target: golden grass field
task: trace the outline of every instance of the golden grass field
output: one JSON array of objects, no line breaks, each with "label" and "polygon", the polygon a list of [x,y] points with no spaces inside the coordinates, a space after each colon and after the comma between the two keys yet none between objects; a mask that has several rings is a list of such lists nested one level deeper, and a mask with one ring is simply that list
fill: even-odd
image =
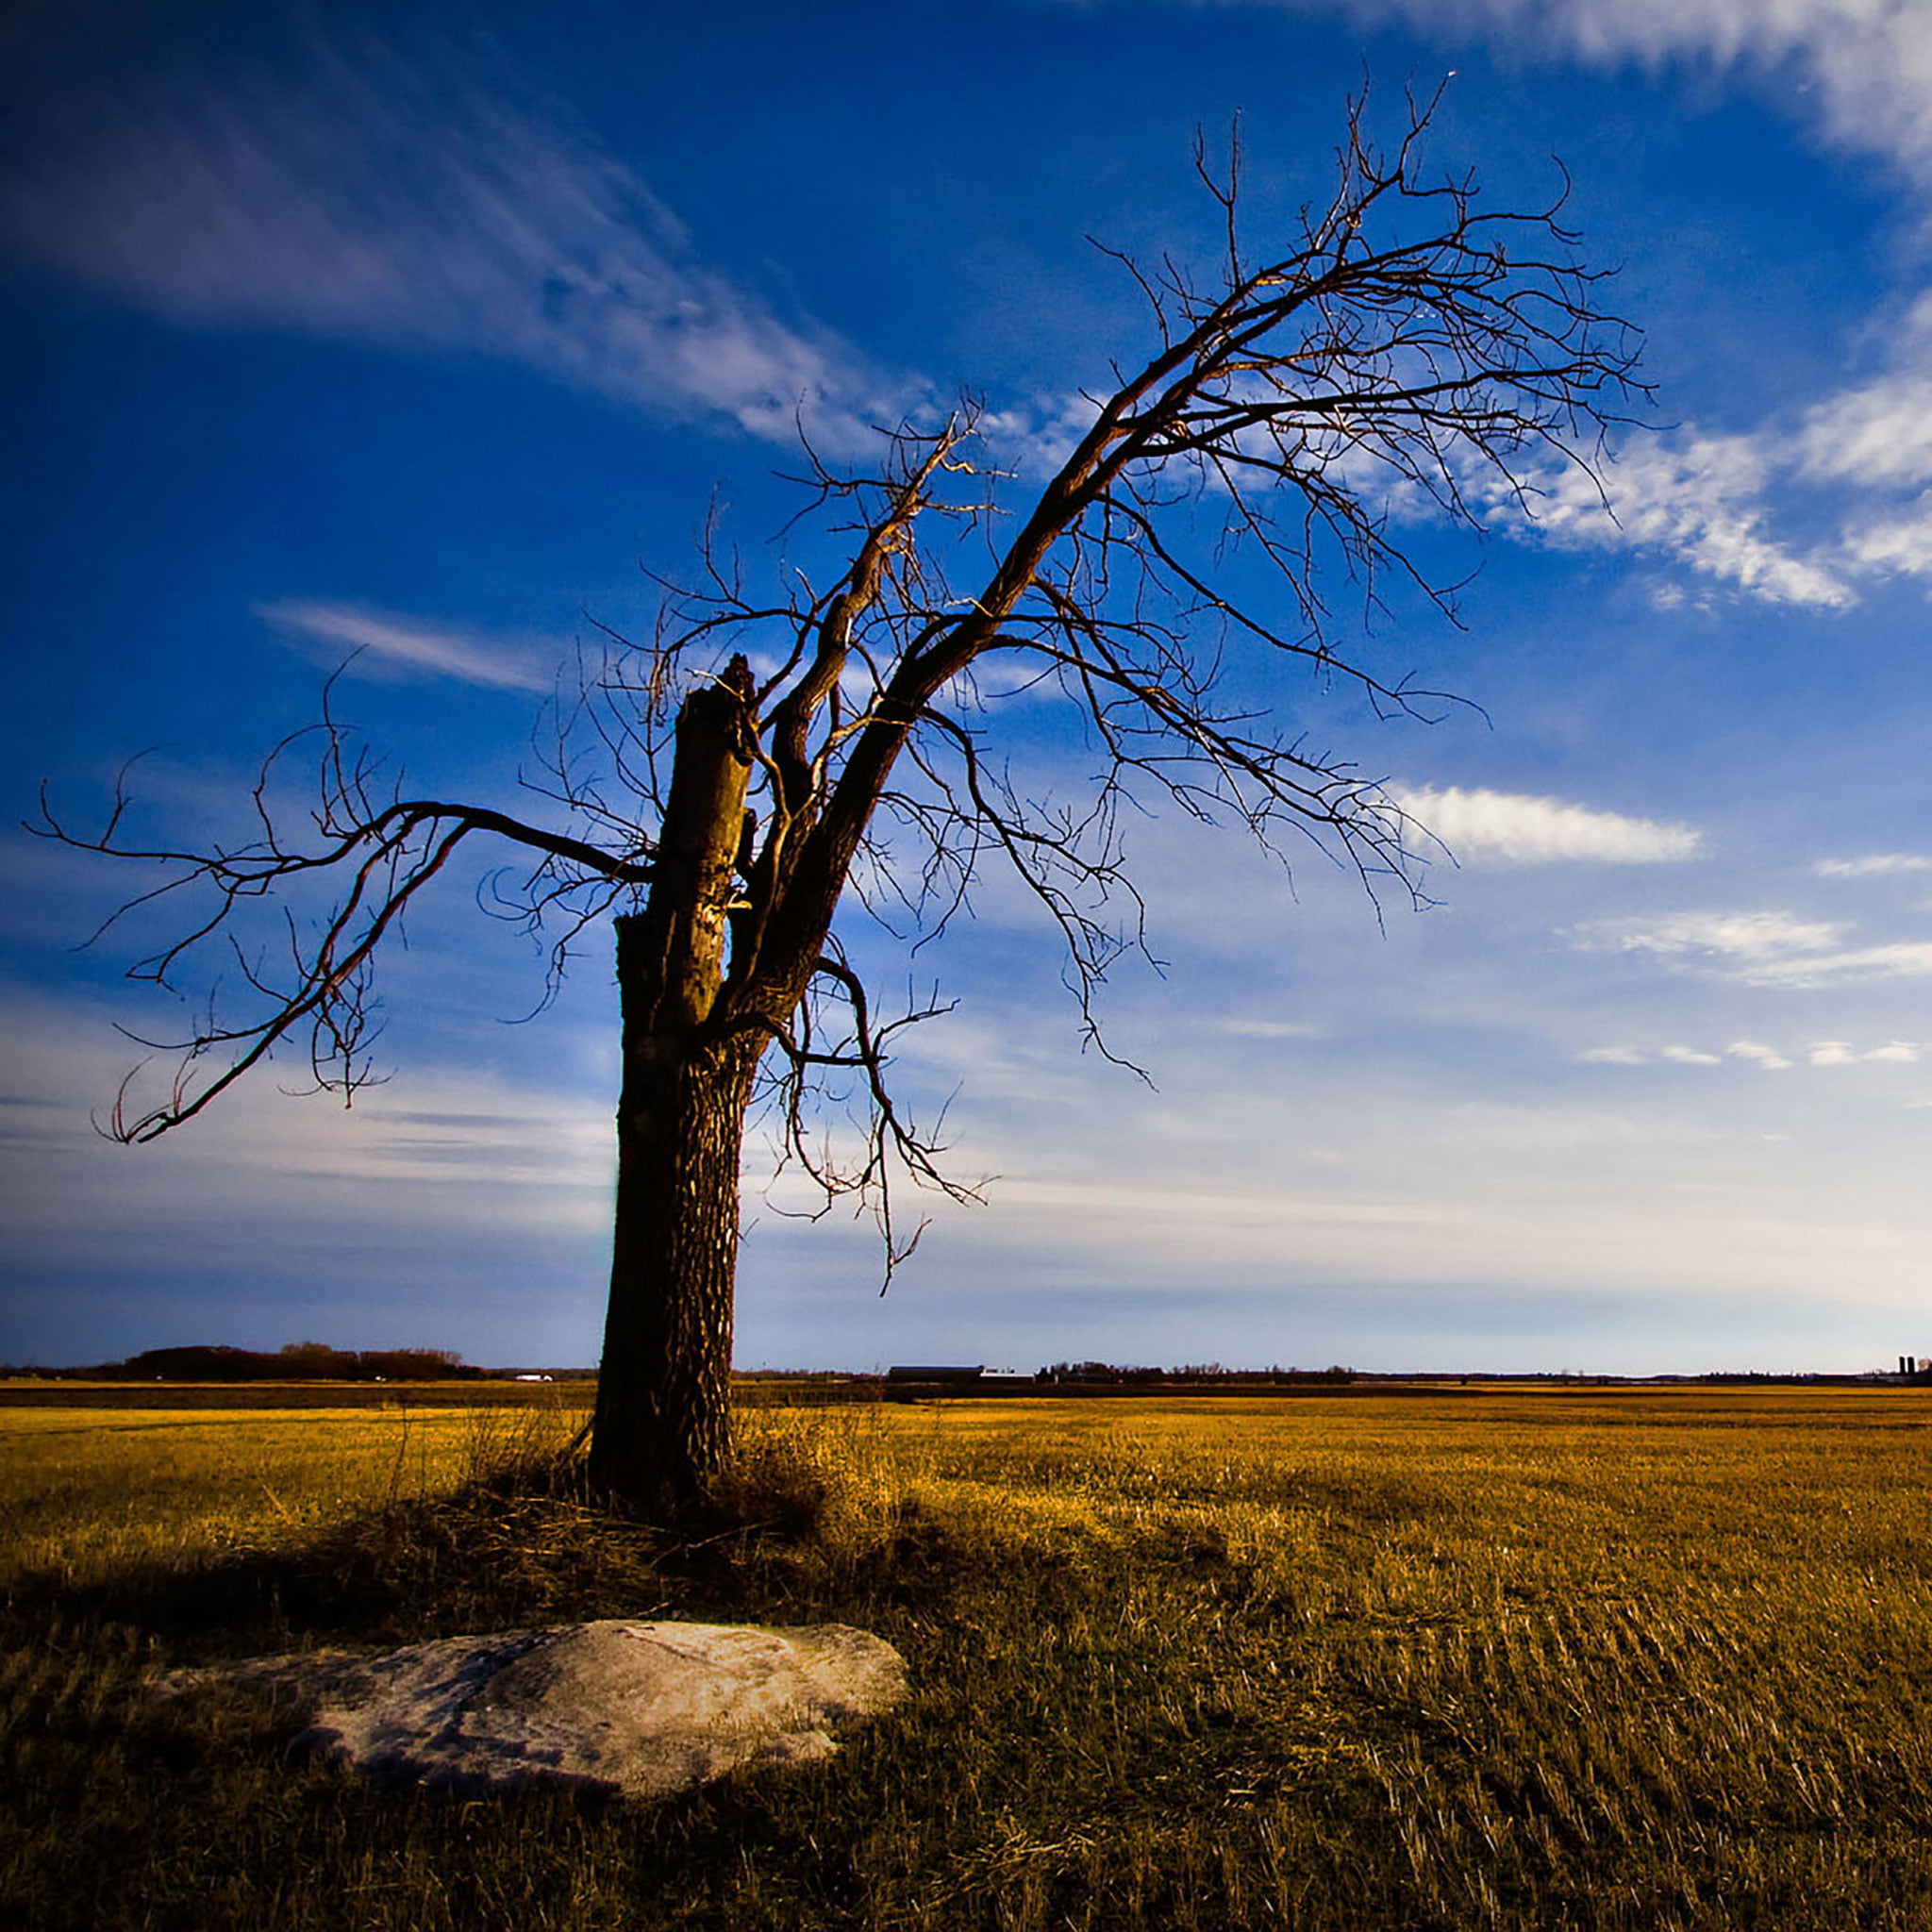
[{"label": "golden grass field", "polygon": [[[570,1409],[0,1409],[0,1582],[6,1600],[0,1923],[26,1925],[483,1927],[829,1926],[1464,1928],[1932,1927],[1932,1391],[1676,1389],[1270,1398],[975,1401],[752,1412],[718,1534],[690,1545],[596,1517],[542,1473],[578,1419]],[[528,1796],[488,1805],[367,1791],[328,1767],[283,1760],[290,1717],[232,1691],[163,1706],[142,1685],[179,1659],[621,1612],[860,1622],[899,1644],[917,1694],[819,1774],[747,1776],[655,1811]]]}]

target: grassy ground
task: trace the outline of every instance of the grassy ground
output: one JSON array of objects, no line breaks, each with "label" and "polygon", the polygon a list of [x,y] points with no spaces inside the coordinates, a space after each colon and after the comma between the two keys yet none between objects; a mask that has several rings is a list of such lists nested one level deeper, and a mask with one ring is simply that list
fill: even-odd
[{"label": "grassy ground", "polygon": [[[1681,1391],[1354,1400],[956,1404],[752,1415],[731,1517],[695,1548],[601,1522],[541,1478],[569,1415],[14,1411],[0,1416],[0,1923],[37,1927],[1015,1927],[1603,1928],[1932,1927],[1932,1394]],[[527,1796],[490,1804],[372,1793],[330,1768],[284,1760],[291,1716],[230,1690],[166,1703],[143,1686],[170,1664],[323,1641],[381,1642],[568,1616],[621,1613],[848,1620],[886,1634],[910,1659],[916,1697],[817,1773],[746,1776],[656,1809]]]}]

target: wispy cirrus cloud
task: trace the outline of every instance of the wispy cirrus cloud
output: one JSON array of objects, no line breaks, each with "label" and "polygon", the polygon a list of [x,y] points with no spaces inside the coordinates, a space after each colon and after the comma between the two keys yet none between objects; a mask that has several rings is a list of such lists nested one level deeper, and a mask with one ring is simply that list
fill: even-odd
[{"label": "wispy cirrus cloud", "polygon": [[1852,573],[1843,558],[1802,556],[1770,534],[1770,492],[1785,458],[1777,442],[1761,436],[1690,435],[1627,443],[1593,475],[1574,465],[1539,478],[1534,530],[1543,540],[1569,548],[1651,549],[1669,554],[1697,572],[1767,603],[1826,608],[1845,608],[1857,598]]},{"label": "wispy cirrus cloud", "polygon": [[[1932,298],[1924,298],[1890,334],[1886,365],[1871,375],[1746,432],[1719,435],[1690,427],[1654,437],[1629,438],[1591,470],[1571,462],[1530,477],[1532,517],[1526,524],[1518,502],[1491,488],[1490,514],[1499,529],[1570,549],[1632,550],[1674,559],[1700,576],[1766,605],[1847,609],[1871,587],[1900,576],[1932,584]],[[1779,535],[1780,515],[1802,504],[1827,532],[1801,547]]]},{"label": "wispy cirrus cloud", "polygon": [[1583,1064],[1627,1066],[1670,1065],[1717,1068],[1728,1060],[1741,1061],[1771,1073],[1786,1072],[1801,1064],[1816,1069],[1866,1064],[1915,1065],[1921,1058],[1920,1042],[1894,1040],[1875,1048],[1860,1048],[1846,1041],[1819,1041],[1794,1051],[1803,1060],[1762,1041],[1739,1039],[1720,1051],[1680,1043],[1651,1047],[1620,1044],[1588,1049],[1575,1057]]},{"label": "wispy cirrus cloud", "polygon": [[[1675,59],[1763,75],[1794,75],[1799,85],[1782,90],[1830,141],[1848,149],[1881,156],[1922,180],[1932,181],[1932,12],[1914,0],[1339,0],[1339,10],[1360,22],[1404,21],[1427,33],[1507,39],[1513,52],[1530,48],[1602,65],[1656,64]],[[1291,8],[1307,8],[1309,0],[1281,0]]]},{"label": "wispy cirrus cloud", "polygon": [[1080,391],[1057,393],[1041,392],[1024,402],[982,411],[977,420],[978,432],[998,461],[1025,475],[1050,475],[1065,462],[1092,425],[1099,410],[1093,399]]},{"label": "wispy cirrus cloud", "polygon": [[[1892,366],[1816,403],[1801,413],[1745,433],[1718,436],[1691,430],[1625,442],[1592,474],[1574,464],[1536,477],[1534,536],[1571,549],[1637,550],[1670,557],[1703,576],[1761,603],[1824,609],[1848,609],[1872,585],[1899,576],[1932,580],[1932,307],[1924,303],[1891,345]],[[1777,510],[1795,493],[1823,499],[1838,531],[1800,551],[1776,534]],[[1498,499],[1491,513],[1500,525],[1523,532],[1517,507]]]},{"label": "wispy cirrus cloud", "polygon": [[283,633],[332,650],[358,653],[365,666],[403,675],[444,676],[486,688],[539,692],[551,689],[553,669],[538,650],[526,644],[491,640],[453,626],[430,626],[418,621],[346,604],[285,601],[258,607],[256,614]]},{"label": "wispy cirrus cloud", "polygon": [[[520,1230],[594,1233],[608,1223],[609,1135],[601,1093],[590,1085],[575,1041],[558,1051],[552,1083],[529,1083],[453,1064],[415,1063],[401,1085],[375,1084],[358,1096],[355,1109],[302,1103],[271,1080],[242,1084],[191,1132],[133,1154],[101,1139],[90,1124],[90,1108],[105,1111],[127,1073],[132,1051],[115,1024],[127,1016],[85,1001],[54,1000],[0,985],[0,1016],[12,1045],[2,1141],[9,1154],[0,1201],[8,1227],[28,1242],[73,1233],[75,1198],[88,1198],[87,1241],[202,1223],[187,1239],[227,1248],[354,1201],[354,1221],[407,1243],[431,1228],[511,1237]],[[169,1072],[156,1064],[131,1077],[162,1091]]]},{"label": "wispy cirrus cloud", "polygon": [[1501,792],[1485,789],[1390,787],[1389,794],[1395,804],[1444,844],[1455,858],[1466,864],[1507,866],[1565,862],[1647,864],[1676,862],[1695,858],[1702,850],[1702,837],[1693,827],[1582,807],[1551,798]]},{"label": "wispy cirrus cloud", "polygon": [[1814,988],[1845,981],[1932,976],[1932,941],[1892,941],[1864,946],[1847,944],[1848,930],[1842,923],[1807,919],[1781,909],[1746,911],[1697,911],[1628,920],[1601,919],[1572,929],[1572,941],[1582,950],[1647,955],[1666,964],[1737,978],[1749,985],[1791,989]]},{"label": "wispy cirrus cloud", "polygon": [[[1692,425],[1668,436],[1626,441],[1596,480],[1576,468],[1537,477],[1540,536],[1563,546],[1649,551],[1756,602],[1826,609],[1850,608],[1867,585],[1898,576],[1932,581],[1932,302],[1924,301],[1890,331],[1886,367],[1745,434],[1715,434]],[[1739,75],[1840,149],[1874,157],[1894,170],[1925,215],[1932,215],[1932,8],[1916,0],[1274,0],[1287,9],[1336,12],[1364,25],[1403,22],[1450,48],[1473,38],[1548,58],[1610,67],[1675,65]],[[1778,529],[1782,496],[1792,490],[1820,494],[1834,535],[1794,542]],[[1497,521],[1523,530],[1516,503],[1497,501]]]},{"label": "wispy cirrus cloud", "polygon": [[1801,955],[1817,957],[1839,943],[1844,929],[1839,923],[1804,919],[1783,910],[1692,911],[1635,920],[1598,919],[1574,929],[1575,941],[1586,950],[1648,954],[1670,961],[1701,961],[1754,967]]},{"label": "wispy cirrus cloud", "polygon": [[1841,951],[1764,960],[1749,969],[1746,975],[1755,985],[1808,988],[1847,980],[1932,977],[1932,941],[1898,941]]},{"label": "wispy cirrus cloud", "polygon": [[1827,858],[1817,861],[1811,870],[1819,876],[1833,878],[1859,878],[1932,873],[1932,856],[1921,854],[1892,854],[1868,855],[1847,858]]},{"label": "wispy cirrus cloud", "polygon": [[0,247],[187,326],[267,328],[374,344],[503,358],[580,388],[680,418],[723,416],[754,435],[788,441],[801,419],[830,447],[857,442],[873,415],[895,416],[917,386],[882,375],[830,332],[777,318],[754,293],[700,262],[675,218],[636,175],[585,139],[508,101],[500,92],[439,74],[435,89],[393,57],[354,62],[317,49],[299,80],[242,73],[66,113],[0,181]]}]

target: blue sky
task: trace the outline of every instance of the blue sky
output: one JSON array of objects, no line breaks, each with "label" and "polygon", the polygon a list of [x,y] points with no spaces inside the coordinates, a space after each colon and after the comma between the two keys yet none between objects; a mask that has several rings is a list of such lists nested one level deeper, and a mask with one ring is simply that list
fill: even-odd
[{"label": "blue sky", "polygon": [[[749,558],[771,556],[800,402],[831,456],[861,455],[869,427],[967,391],[1042,434],[1148,339],[1132,286],[1086,238],[1148,255],[1213,245],[1190,145],[1241,116],[1255,226],[1324,192],[1344,102],[1370,76],[1374,115],[1449,79],[1431,152],[1500,202],[1541,203],[1570,175],[1569,217],[1646,337],[1652,426],[1618,435],[1604,506],[1577,475],[1543,471],[1536,522],[1497,513],[1478,544],[1418,524],[1404,540],[1469,586],[1462,631],[1398,607],[1359,653],[1474,700],[1432,725],[1374,723],[1331,691],[1284,685],[1282,713],[1382,776],[1445,841],[1426,911],[1384,908],[1311,848],[1287,875],[1231,835],[1151,817],[1131,835],[1164,974],[1123,968],[1103,1004],[1109,1038],[1154,1088],[1083,1052],[1049,936],[1000,878],[914,971],[959,1004],[906,1048],[907,1091],[947,1113],[956,1170],[992,1178],[984,1208],[946,1207],[884,1302],[869,1225],[788,1219],[751,1159],[737,1350],[743,1366],[1060,1358],[1548,1369],[1863,1368],[1932,1348],[1932,670],[1924,659],[1932,542],[1932,11],[1851,0],[1412,0],[756,6],[25,7],[0,34],[0,320],[9,463],[0,481],[6,822],[31,814],[40,778],[84,823],[133,751],[144,824],[173,839],[234,833],[259,753],[316,715],[322,677],[359,645],[338,704],[423,787],[514,806],[533,712],[594,624],[648,626],[651,570],[677,573],[711,504]],[[156,1146],[113,1147],[90,1128],[137,1054],[114,1029],[174,1023],[119,977],[138,933],[73,949],[141,879],[9,831],[0,987],[6,1222],[0,1359],[91,1360],[179,1341],[449,1345],[480,1361],[589,1362],[599,1345],[615,1065],[614,1001],[598,937],[541,1016],[541,958],[459,883],[385,966],[387,1081],[345,1113],[277,1067]],[[1077,791],[1082,756],[1014,711],[1035,768]],[[907,974],[881,934],[850,936],[889,986]]]}]

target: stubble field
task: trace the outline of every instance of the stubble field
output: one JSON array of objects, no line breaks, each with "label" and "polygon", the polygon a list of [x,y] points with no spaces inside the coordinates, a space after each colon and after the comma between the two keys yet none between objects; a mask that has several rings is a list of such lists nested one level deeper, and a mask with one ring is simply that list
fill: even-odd
[{"label": "stubble field", "polygon": [[[1203,1400],[1012,1401],[755,1412],[716,1532],[687,1544],[586,1511],[548,1472],[578,1418],[567,1409],[0,1409],[0,1923],[35,1927],[1010,1927],[1607,1928],[1932,1926],[1932,1392],[1679,1390]],[[366,1644],[612,1613],[858,1623],[889,1638],[909,1659],[916,1694],[815,1773],[746,1775],[655,1809],[531,1795],[489,1802],[370,1791],[330,1767],[284,1757],[291,1714],[232,1689],[165,1701],[147,1688],[170,1666],[321,1642]]]}]

